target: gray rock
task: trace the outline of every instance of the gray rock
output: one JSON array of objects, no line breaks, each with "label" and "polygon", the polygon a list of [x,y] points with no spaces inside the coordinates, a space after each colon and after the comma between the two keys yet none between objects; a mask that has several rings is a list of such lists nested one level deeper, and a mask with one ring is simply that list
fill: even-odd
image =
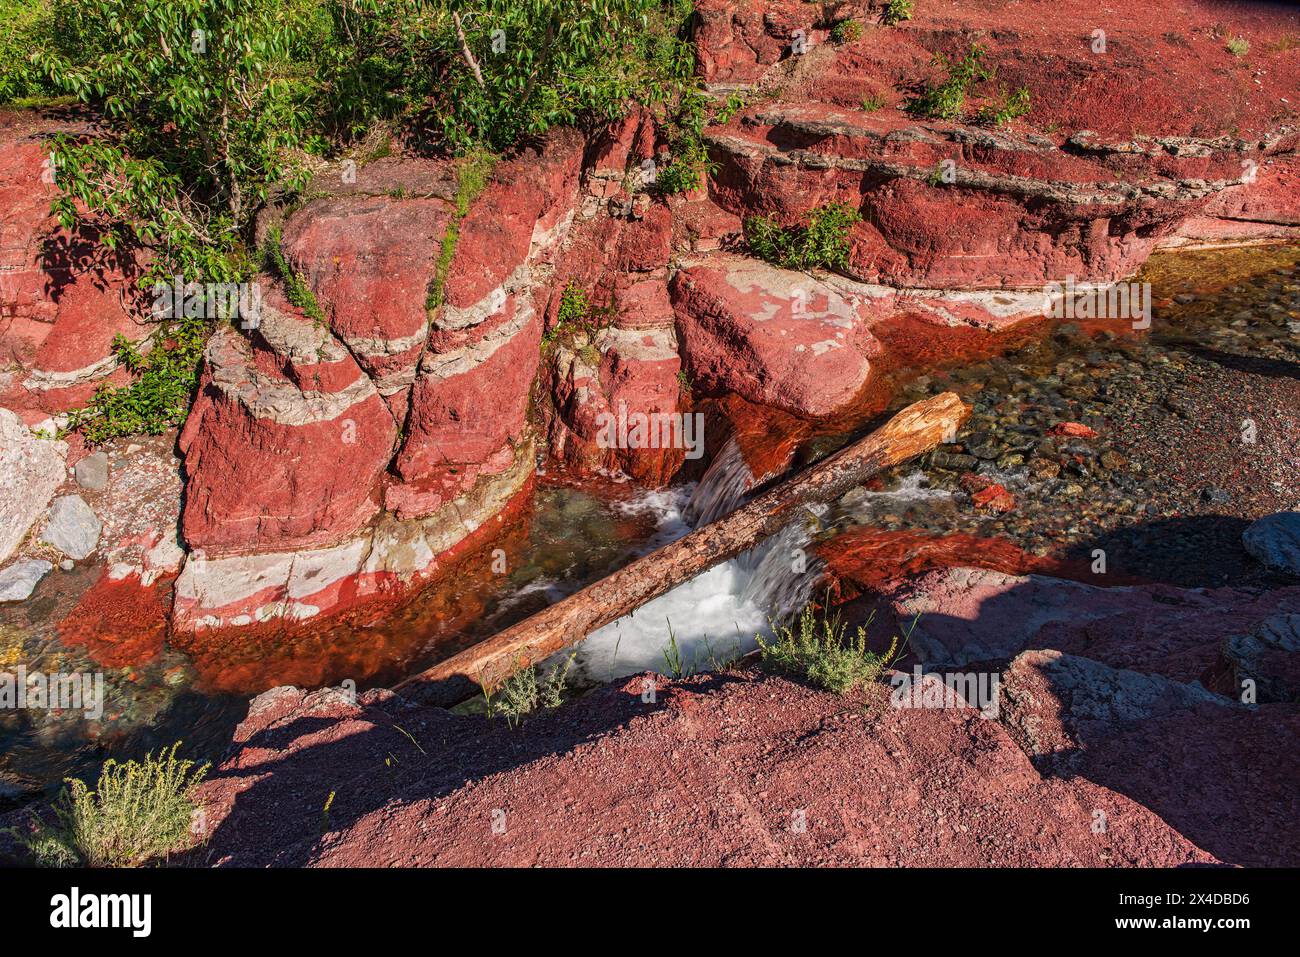
[{"label": "gray rock", "polygon": [[1270,569],[1300,577],[1300,512],[1281,512],[1266,516],[1252,523],[1243,533],[1242,540],[1247,552]]},{"label": "gray rock", "polygon": [[42,537],[44,541],[52,545],[69,558],[80,560],[91,554],[97,545],[102,528],[102,524],[84,500],[79,495],[69,495],[56,498],[50,510],[50,517]]},{"label": "gray rock", "polygon": [[41,560],[25,560],[17,562],[0,572],[0,602],[22,601],[30,596],[39,582],[53,567],[52,563]]},{"label": "gray rock", "polygon": [[65,478],[66,443],[35,437],[14,412],[0,407],[0,563],[9,557],[44,511],[55,491]]},{"label": "gray rock", "polygon": [[107,453],[99,451],[86,456],[77,462],[74,468],[75,481],[83,488],[93,491],[101,491],[107,487],[109,476],[109,462]]},{"label": "gray rock", "polygon": [[1220,654],[1220,660],[1231,676],[1234,690],[1243,688],[1243,682],[1249,680],[1255,684],[1255,703],[1294,702],[1300,695],[1300,667],[1295,656],[1300,655],[1300,614],[1283,614],[1266,619],[1251,634],[1233,636],[1226,640]]}]

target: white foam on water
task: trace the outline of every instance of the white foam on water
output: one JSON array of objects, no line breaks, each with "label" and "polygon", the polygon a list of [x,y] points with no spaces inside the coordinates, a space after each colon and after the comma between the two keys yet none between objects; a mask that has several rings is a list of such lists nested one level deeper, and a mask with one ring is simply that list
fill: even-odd
[{"label": "white foam on water", "polygon": [[[683,672],[707,670],[756,648],[756,635],[769,635],[771,617],[786,614],[808,599],[799,582],[809,590],[819,576],[811,561],[805,576],[785,572],[789,553],[807,543],[807,531],[795,524],[746,554],[719,564],[589,635],[577,648],[573,672],[591,682],[603,682],[649,670],[670,674],[676,669],[666,656],[674,640]],[[647,493],[617,507],[631,514],[655,514],[658,528],[645,547],[647,552],[679,538],[692,529],[685,512],[693,490],[690,486]],[[555,656],[562,661],[571,651]]]}]

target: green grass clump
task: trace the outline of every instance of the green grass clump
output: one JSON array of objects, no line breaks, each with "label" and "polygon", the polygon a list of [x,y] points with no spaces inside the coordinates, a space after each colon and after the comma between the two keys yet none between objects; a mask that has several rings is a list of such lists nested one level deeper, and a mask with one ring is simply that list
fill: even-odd
[{"label": "green grass clump", "polygon": [[818,618],[810,605],[796,619],[775,625],[775,635],[770,642],[758,638],[762,666],[777,673],[803,680],[819,688],[842,694],[860,685],[875,682],[898,654],[897,637],[885,653],[878,655],[868,651],[865,627],[859,626],[853,636],[848,635],[846,626],[838,615]]},{"label": "green grass clump", "polygon": [[1250,49],[1250,44],[1248,40],[1242,37],[1235,37],[1227,41],[1226,45],[1226,49],[1235,56],[1242,57],[1246,55]]},{"label": "green grass clump", "polygon": [[513,673],[503,681],[494,694],[484,690],[487,712],[491,717],[502,716],[510,727],[517,727],[524,717],[541,709],[549,709],[557,707],[562,703],[568,686],[568,675],[576,656],[575,652],[540,679],[535,665],[523,666],[521,661]]},{"label": "green grass clump", "polygon": [[878,94],[870,94],[863,97],[861,103],[861,109],[865,112],[870,113],[875,112],[883,108],[885,104],[884,97]]},{"label": "green grass clump", "polygon": [[888,0],[881,14],[881,22],[888,26],[911,20],[914,13],[914,0]]},{"label": "green grass clump", "polygon": [[468,214],[474,202],[486,188],[498,158],[494,153],[480,149],[469,152],[458,161],[456,168],[457,183],[454,202],[455,213],[444,234],[435,270],[435,275],[426,297],[425,309],[431,312],[442,306],[445,284],[458,242],[461,223]]},{"label": "green grass clump", "polygon": [[143,761],[106,761],[93,792],[80,780],[69,778],[54,805],[55,824],[41,824],[33,835],[10,831],[25,845],[39,866],[135,867],[143,865],[181,849],[189,840],[192,816],[197,807],[192,794],[210,767],[176,757],[179,742],[156,756],[148,754]]},{"label": "green grass clump", "polygon": [[292,269],[283,253],[281,245],[281,231],[277,228],[272,228],[268,233],[265,244],[264,257],[267,266],[279,276],[284,285],[286,298],[309,318],[320,325],[326,322],[324,311],[311,288],[303,276]]},{"label": "green grass clump", "polygon": [[977,117],[978,121],[988,125],[999,126],[1004,125],[1011,120],[1025,116],[1031,110],[1031,97],[1027,88],[1021,87],[1009,95],[1003,96],[999,101],[984,106],[980,111]]},{"label": "green grass clump", "polygon": [[848,266],[851,247],[849,237],[852,226],[862,218],[857,210],[845,203],[832,203],[813,209],[806,225],[786,227],[767,216],[748,217],[744,223],[745,240],[751,251],[760,258],[784,268],[797,269],[823,268],[828,269],[844,269]]},{"label": "green grass clump", "polygon": [[863,30],[862,24],[857,20],[850,18],[838,22],[831,28],[830,37],[833,42],[840,44],[853,41],[861,37]]},{"label": "green grass clump", "polygon": [[916,115],[934,119],[959,120],[963,114],[967,97],[973,84],[981,80],[992,79],[993,73],[985,64],[986,51],[980,44],[973,44],[969,52],[955,64],[942,54],[935,54],[935,64],[949,72],[946,79],[938,85],[928,85],[904,106],[907,111]]}]

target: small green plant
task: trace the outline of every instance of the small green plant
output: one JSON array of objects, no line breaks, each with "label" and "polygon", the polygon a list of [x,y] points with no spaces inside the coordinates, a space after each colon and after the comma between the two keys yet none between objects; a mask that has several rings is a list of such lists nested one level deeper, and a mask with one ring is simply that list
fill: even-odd
[{"label": "small green plant", "polygon": [[688,395],[692,393],[693,389],[693,384],[686,370],[680,368],[676,375],[679,391],[684,394]]},{"label": "small green plant", "polygon": [[484,695],[488,716],[503,716],[510,727],[517,727],[525,716],[542,708],[546,709],[558,707],[562,703],[568,684],[568,676],[576,655],[575,651],[563,663],[552,668],[550,672],[539,679],[536,665],[523,666],[522,660],[517,661],[516,668],[492,694],[485,689]]},{"label": "small green plant", "polygon": [[[671,195],[695,190],[703,186],[708,176],[715,172],[718,164],[710,159],[703,135],[707,120],[708,98],[701,90],[688,90],[682,94],[677,112],[669,124],[669,161],[657,172],[654,185],[660,194]],[[729,108],[733,101],[730,97],[723,111]],[[743,106],[743,98],[733,108],[738,109]]]},{"label": "small green plant", "polygon": [[210,767],[176,757],[179,741],[169,749],[139,761],[118,762],[111,759],[104,765],[94,791],[78,779],[68,779],[53,807],[56,820],[53,824],[40,823],[33,835],[15,829],[10,831],[32,854],[38,866],[130,867],[146,864],[180,849],[188,839],[196,805],[192,793]]},{"label": "small green plant", "polygon": [[939,85],[928,85],[915,97],[909,100],[905,106],[908,112],[928,118],[947,120],[957,120],[962,117],[967,97],[973,84],[979,81],[993,79],[993,73],[985,64],[986,50],[979,44],[973,44],[968,53],[955,63],[942,54],[935,54],[934,63],[949,74]]},{"label": "small green plant", "polygon": [[869,94],[863,96],[861,103],[861,109],[865,112],[869,113],[878,111],[884,107],[885,101],[884,97],[878,94]]},{"label": "small green plant", "polygon": [[329,832],[329,819],[330,811],[336,796],[336,791],[331,791],[327,797],[322,809],[322,813],[320,825],[320,834],[323,835]]},{"label": "small green plant", "polygon": [[849,18],[838,22],[831,28],[830,37],[834,43],[840,44],[854,41],[861,37],[863,30],[862,24],[855,19]]},{"label": "small green plant", "polygon": [[774,636],[770,642],[758,637],[761,664],[775,672],[807,681],[816,687],[842,695],[860,685],[875,682],[898,655],[898,638],[894,639],[889,649],[881,655],[867,651],[866,627],[860,625],[853,636],[848,635],[847,626],[838,615],[818,617],[809,605],[796,620],[773,624]]},{"label": "small green plant", "polygon": [[1235,56],[1239,57],[1243,57],[1249,53],[1250,48],[1250,44],[1248,40],[1239,36],[1229,39],[1225,45],[1227,50]]},{"label": "small green plant", "polygon": [[557,313],[557,326],[575,326],[580,325],[588,319],[591,311],[591,305],[590,300],[585,291],[574,282],[570,282],[563,291]]},{"label": "small green plant", "polygon": [[668,625],[669,642],[662,652],[666,668],[670,676],[677,680],[687,676],[691,673],[691,667],[686,661],[676,638],[675,633],[669,620]]},{"label": "small green plant", "polygon": [[119,333],[113,341],[113,355],[134,378],[128,385],[117,387],[105,383],[99,387],[87,406],[70,414],[67,432],[80,431],[89,445],[98,446],[113,438],[142,434],[157,435],[185,420],[197,382],[200,359],[209,329],[203,319],[185,318],[158,327],[154,334],[155,345],[146,355],[132,342]]},{"label": "small green plant", "polygon": [[717,110],[709,121],[710,125],[723,125],[729,122],[735,115],[746,107],[748,102],[744,95],[734,92],[728,95],[722,107]]},{"label": "small green plant", "polygon": [[751,251],[760,258],[784,268],[799,269],[821,268],[830,269],[844,269],[848,266],[851,247],[849,236],[851,229],[862,218],[857,210],[845,203],[832,203],[814,209],[810,215],[807,225],[786,227],[767,216],[748,217],[744,223],[745,240]]},{"label": "small green plant", "polygon": [[1011,120],[1025,116],[1031,110],[1031,97],[1027,88],[1021,87],[1009,95],[1004,95],[999,101],[984,106],[980,111],[977,117],[978,121],[988,125],[999,126],[1004,125]]},{"label": "small green plant", "polygon": [[914,0],[890,0],[885,5],[881,15],[881,21],[884,25],[892,26],[902,22],[912,20],[914,12]]}]

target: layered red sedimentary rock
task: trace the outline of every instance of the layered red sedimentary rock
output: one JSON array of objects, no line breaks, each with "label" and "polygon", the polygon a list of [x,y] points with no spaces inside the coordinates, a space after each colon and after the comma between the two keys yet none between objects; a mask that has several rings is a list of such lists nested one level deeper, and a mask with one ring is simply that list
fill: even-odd
[{"label": "layered red sedimentary rock", "polygon": [[83,227],[68,232],[51,213],[51,201],[59,194],[44,137],[55,131],[78,132],[76,128],[14,113],[0,113],[0,403],[20,414],[29,424],[85,403],[97,385],[119,369],[111,346],[119,334],[136,343],[148,338],[151,332],[145,296],[134,287],[143,255],[128,246],[113,252],[103,245],[94,229]]},{"label": "layered red sedimentary rock", "polygon": [[378,510],[377,484],[392,454],[397,426],[374,385],[348,351],[323,328],[281,302],[284,311],[267,302],[258,325],[249,337],[231,325],[219,328],[206,346],[200,392],[180,438],[187,476],[186,500],[182,526],[187,545],[210,555],[305,547],[337,541],[356,531]]}]

